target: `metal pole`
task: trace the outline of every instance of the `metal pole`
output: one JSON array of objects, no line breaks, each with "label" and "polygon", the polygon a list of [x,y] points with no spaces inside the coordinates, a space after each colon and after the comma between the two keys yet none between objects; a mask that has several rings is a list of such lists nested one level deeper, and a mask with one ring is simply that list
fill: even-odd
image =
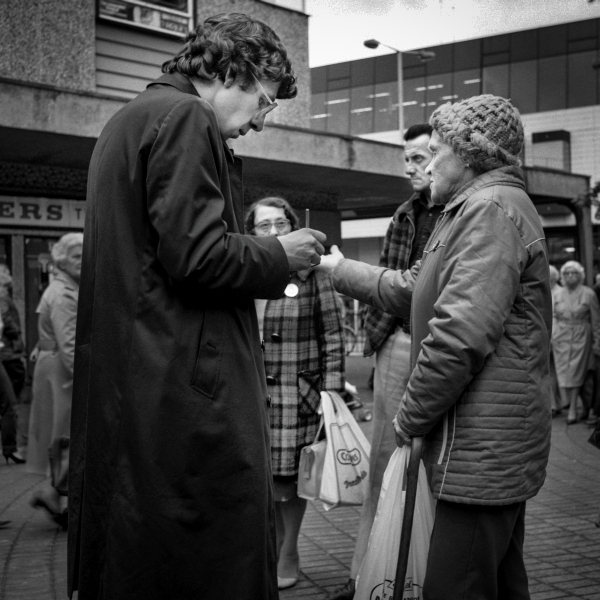
[{"label": "metal pole", "polygon": [[403,94],[403,60],[401,51],[397,51],[397,60],[398,82],[398,119],[399,125],[400,141],[402,142],[402,137],[404,133],[404,125],[403,102],[404,95]]}]

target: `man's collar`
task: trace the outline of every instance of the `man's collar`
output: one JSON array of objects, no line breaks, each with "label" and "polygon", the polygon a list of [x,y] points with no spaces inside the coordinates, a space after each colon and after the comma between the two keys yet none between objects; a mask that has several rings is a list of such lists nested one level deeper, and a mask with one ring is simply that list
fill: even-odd
[{"label": "man's collar", "polygon": [[191,94],[199,97],[199,94],[195,87],[187,76],[178,72],[168,73],[164,74],[156,80],[150,83],[147,87],[150,87],[154,85],[169,85],[185,93]]}]

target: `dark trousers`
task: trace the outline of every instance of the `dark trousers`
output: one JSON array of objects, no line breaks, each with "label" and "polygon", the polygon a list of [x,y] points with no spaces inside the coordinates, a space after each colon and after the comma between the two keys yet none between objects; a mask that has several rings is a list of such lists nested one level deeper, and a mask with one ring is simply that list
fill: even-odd
[{"label": "dark trousers", "polygon": [[2,363],[0,363],[0,429],[2,440],[2,449],[4,456],[10,455],[16,451],[16,414],[15,410],[16,400],[12,383]]},{"label": "dark trousers", "polygon": [[525,502],[503,506],[468,505],[438,500],[423,592],[423,600],[529,600],[528,581],[523,559]]}]

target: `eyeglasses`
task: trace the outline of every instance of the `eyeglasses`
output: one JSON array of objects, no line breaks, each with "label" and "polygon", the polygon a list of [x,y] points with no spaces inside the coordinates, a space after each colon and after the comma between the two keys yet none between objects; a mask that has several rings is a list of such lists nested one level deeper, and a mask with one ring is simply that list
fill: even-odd
[{"label": "eyeglasses", "polygon": [[256,82],[264,97],[267,100],[268,104],[265,108],[260,109],[255,118],[256,120],[260,120],[264,118],[271,111],[278,106],[278,103],[270,98],[262,85],[256,76],[252,72],[251,74]]},{"label": "eyeglasses", "polygon": [[291,224],[288,219],[279,219],[275,221],[270,221],[266,220],[259,223],[255,225],[254,229],[264,234],[269,234],[273,226],[275,226],[275,228],[278,233],[282,233],[286,231]]},{"label": "eyeglasses", "polygon": [[563,274],[563,275],[568,276],[578,276],[581,274],[577,271],[565,271]]}]

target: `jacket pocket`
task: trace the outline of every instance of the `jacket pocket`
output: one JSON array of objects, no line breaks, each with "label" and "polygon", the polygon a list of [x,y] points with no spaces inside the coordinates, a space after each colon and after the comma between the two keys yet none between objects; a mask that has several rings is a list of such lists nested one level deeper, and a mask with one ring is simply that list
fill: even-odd
[{"label": "jacket pocket", "polygon": [[194,371],[192,378],[191,387],[205,396],[214,399],[217,393],[222,365],[227,325],[226,320],[227,314],[216,312],[214,313],[205,313],[197,356]]},{"label": "jacket pocket", "polygon": [[322,380],[321,369],[317,368],[312,370],[306,370],[298,373],[298,391],[299,397],[298,414],[302,416],[312,416],[316,414],[320,403],[320,394],[322,387]]}]

